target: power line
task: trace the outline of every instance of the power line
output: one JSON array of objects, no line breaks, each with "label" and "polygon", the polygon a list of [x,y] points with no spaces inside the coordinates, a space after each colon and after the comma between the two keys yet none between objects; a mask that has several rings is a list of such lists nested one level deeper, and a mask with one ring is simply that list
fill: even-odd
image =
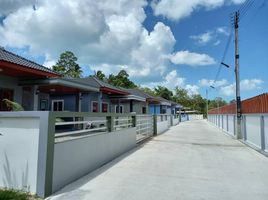
[{"label": "power line", "polygon": [[[215,86],[216,82],[218,79],[222,68],[222,64],[220,63],[224,62],[226,55],[228,51],[233,34],[233,31],[231,26],[231,31],[226,44],[223,54],[222,58],[219,64],[219,67],[214,80],[212,86],[216,87]],[[256,4],[254,5],[255,0],[246,0],[240,7],[238,10],[238,14],[239,14],[238,20],[241,20],[242,16],[244,18],[247,14],[250,8],[251,8],[253,4],[256,8]],[[232,27],[234,24],[234,14],[236,13],[231,13],[231,18],[230,16]]]},{"label": "power line", "polygon": [[231,31],[227,40],[226,46],[225,46],[222,58],[220,62],[219,67],[214,80],[212,86],[215,87],[215,84],[218,79],[222,68],[222,64],[220,63],[224,62],[225,58],[229,48],[230,44],[233,34],[232,28]]}]

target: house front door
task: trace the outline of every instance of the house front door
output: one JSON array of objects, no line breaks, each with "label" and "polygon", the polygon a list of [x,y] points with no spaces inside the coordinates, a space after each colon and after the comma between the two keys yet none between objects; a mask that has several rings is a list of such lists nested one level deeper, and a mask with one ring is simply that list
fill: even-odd
[{"label": "house front door", "polygon": [[13,99],[14,91],[12,89],[8,89],[0,88],[0,111],[10,111],[11,109],[7,107],[6,103],[3,102],[3,99],[7,99],[11,101],[13,101]]}]

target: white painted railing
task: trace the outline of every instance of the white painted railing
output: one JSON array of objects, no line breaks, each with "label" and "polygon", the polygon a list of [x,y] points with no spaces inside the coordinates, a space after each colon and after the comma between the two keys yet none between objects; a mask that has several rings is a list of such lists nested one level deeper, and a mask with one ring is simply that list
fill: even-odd
[{"label": "white painted railing", "polygon": [[137,141],[140,141],[149,137],[153,136],[154,130],[154,122],[153,115],[137,115],[136,118],[136,127],[137,137]]},{"label": "white painted railing", "polygon": [[[242,117],[241,132],[242,130],[243,141],[249,145],[263,152],[264,153],[268,153],[268,114],[243,114]],[[208,117],[208,121],[210,122],[227,133],[232,136],[235,136],[236,124],[236,115],[230,114],[221,114],[219,115],[215,114],[213,115],[209,115]]]}]

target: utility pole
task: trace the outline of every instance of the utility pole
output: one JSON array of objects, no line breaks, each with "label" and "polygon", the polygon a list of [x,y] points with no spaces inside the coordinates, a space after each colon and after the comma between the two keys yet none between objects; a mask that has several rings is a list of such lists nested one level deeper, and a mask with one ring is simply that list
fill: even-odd
[{"label": "utility pole", "polygon": [[206,107],[207,119],[208,121],[208,89],[206,89]]},{"label": "utility pole", "polygon": [[240,89],[240,81],[239,64],[239,57],[238,40],[238,32],[239,24],[238,26],[239,20],[239,11],[236,11],[235,13],[234,20],[235,38],[235,68],[236,86],[236,116],[237,120],[236,133],[236,138],[238,139],[242,139],[241,130],[241,106]]}]

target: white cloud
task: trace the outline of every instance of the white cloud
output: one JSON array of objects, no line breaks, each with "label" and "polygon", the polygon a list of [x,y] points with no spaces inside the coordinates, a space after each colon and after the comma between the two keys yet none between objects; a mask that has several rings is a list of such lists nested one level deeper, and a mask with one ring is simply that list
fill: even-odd
[{"label": "white cloud", "polygon": [[2,15],[6,15],[12,12],[17,10],[19,8],[26,6],[34,6],[35,0],[0,0],[0,16]]},{"label": "white cloud", "polygon": [[208,43],[209,42],[213,39],[213,33],[211,31],[207,31],[209,32],[206,32],[202,34],[198,35],[194,35],[190,36],[190,38],[196,40],[198,44],[199,44],[203,45]]},{"label": "white cloud", "polygon": [[216,63],[217,62],[213,58],[206,54],[201,54],[193,52],[185,51],[179,51],[172,55],[171,55],[170,59],[172,63],[177,64],[181,64],[193,66],[198,66],[211,65]]},{"label": "white cloud", "polygon": [[176,86],[177,87],[181,87],[180,88],[185,86],[185,80],[187,80],[183,77],[180,77],[177,72],[176,70],[173,70],[168,73],[167,72],[166,76],[165,76],[163,81],[155,82],[151,82],[150,84],[144,85],[143,84],[144,88],[146,86],[152,88],[153,88],[159,85],[166,87],[171,90],[174,90]]},{"label": "white cloud", "polygon": [[213,42],[213,45],[216,46],[220,44],[221,40],[219,39],[220,35],[228,36],[230,33],[228,28],[224,26],[220,27],[218,27],[212,30],[207,31],[204,33],[203,33],[196,35],[191,35],[190,38],[196,41],[197,44],[201,45],[205,45],[211,42]]},{"label": "white cloud", "polygon": [[161,15],[173,20],[179,20],[185,17],[187,17],[191,15],[193,11],[199,9],[197,8],[213,9],[217,7],[222,6],[224,2],[224,0],[206,0],[208,1],[202,0],[189,0],[185,1],[177,0],[162,0],[158,1],[154,1],[152,5],[155,15]]},{"label": "white cloud", "polygon": [[216,30],[217,33],[223,34],[227,36],[230,35],[230,32],[227,27],[223,26],[224,27],[218,27]]},{"label": "white cloud", "polygon": [[199,90],[198,92],[199,88],[197,85],[193,85],[187,84],[185,87],[185,88],[188,92],[189,95],[194,95],[199,94]]},{"label": "white cloud", "polygon": [[30,53],[38,55],[43,55],[47,58],[45,65],[53,63],[47,61],[53,61],[58,59],[61,52],[68,50],[73,51],[78,58],[79,65],[88,66],[93,70],[101,69],[106,73],[116,72],[123,68],[127,70],[131,77],[142,80],[145,76],[147,80],[159,78],[168,72],[169,59],[167,55],[172,53],[176,41],[169,27],[160,22],[156,24],[152,32],[148,32],[143,26],[143,22],[146,16],[143,7],[147,5],[147,1],[143,0],[130,1],[126,0],[117,1],[101,0],[97,1],[91,0],[86,1],[82,0],[73,1],[73,0],[46,0],[42,1],[37,1],[36,10],[33,10],[32,5],[18,7],[4,19],[2,27],[0,24],[0,45],[20,48],[25,47],[29,47]]},{"label": "white cloud", "polygon": [[159,16],[160,15],[168,18],[172,20],[180,20],[183,18],[190,16],[193,12],[198,10],[201,8],[203,8],[207,10],[211,10],[222,6],[226,3],[229,4],[229,3],[238,4],[242,3],[246,0],[189,0],[185,1],[179,0],[156,0],[152,2],[152,7],[154,11],[155,15]]},{"label": "white cloud", "polygon": [[[241,81],[240,86],[240,90],[243,91],[249,91],[254,90],[261,89],[261,84],[262,86],[263,82],[261,79],[245,79]],[[228,85],[220,88],[220,93],[225,96],[234,96],[236,88],[235,83]]]},{"label": "white cloud", "polygon": [[208,87],[212,86],[216,87],[220,87],[225,85],[229,83],[228,82],[226,79],[218,80],[217,81],[205,79],[202,79],[198,81],[198,85],[202,87]]},{"label": "white cloud", "polygon": [[216,46],[220,44],[221,42],[222,41],[218,40],[214,42],[213,45]]},{"label": "white cloud", "polygon": [[184,83],[186,82],[186,78],[179,76],[176,70],[172,70],[172,71],[166,74],[163,81],[157,82],[151,82],[151,83],[146,85],[142,85],[142,87],[149,87],[153,89],[154,88],[158,86],[158,85],[166,87],[172,91],[177,87],[180,88],[185,88],[183,89],[187,90],[188,94],[191,95],[199,94],[199,86],[195,85],[188,84]]}]

